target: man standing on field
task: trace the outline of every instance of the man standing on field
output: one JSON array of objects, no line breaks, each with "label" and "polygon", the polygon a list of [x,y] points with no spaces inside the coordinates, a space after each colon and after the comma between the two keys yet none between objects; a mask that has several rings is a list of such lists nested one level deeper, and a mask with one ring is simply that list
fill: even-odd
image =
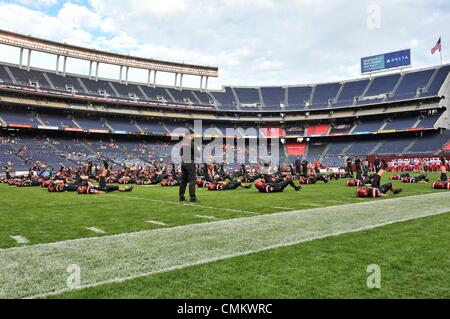
[{"label": "man standing on field", "polygon": [[187,144],[181,148],[181,160],[182,158],[181,171],[182,173],[180,186],[179,191],[179,198],[180,202],[185,202],[185,192],[188,183],[189,185],[189,190],[190,202],[193,203],[197,202],[195,191],[196,183],[196,166],[195,159],[200,155],[200,150],[196,147],[194,139],[194,133],[191,129],[186,137]]}]

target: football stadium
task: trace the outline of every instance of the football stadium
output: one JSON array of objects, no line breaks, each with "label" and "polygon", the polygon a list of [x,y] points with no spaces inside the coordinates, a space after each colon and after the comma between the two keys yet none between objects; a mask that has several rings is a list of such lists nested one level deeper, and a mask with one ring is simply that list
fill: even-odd
[{"label": "football stadium", "polygon": [[[365,48],[367,58],[355,57],[360,73],[331,76],[301,84],[225,84],[213,88],[211,82],[221,80],[221,57],[216,67],[192,61],[181,62],[161,57],[147,58],[132,52],[66,42],[28,25],[26,33],[0,22],[0,50],[10,50],[12,59],[0,62],[0,299],[36,298],[259,299],[450,298],[449,254],[450,204],[450,66],[442,56],[446,35],[428,35],[426,52],[397,46],[387,47],[388,54],[376,51],[379,46]],[[270,312],[268,305],[234,307],[221,307],[221,313]],[[69,65],[76,60],[85,64],[88,73],[72,72]],[[116,76],[101,76],[103,65],[115,66]],[[427,55],[438,60],[416,66],[415,61]],[[134,69],[144,74],[139,82],[131,77]],[[43,55],[49,57],[44,66],[33,63]],[[160,84],[159,77],[170,76],[171,83]],[[187,306],[181,312],[201,311]],[[183,83],[188,78],[197,86]]]}]

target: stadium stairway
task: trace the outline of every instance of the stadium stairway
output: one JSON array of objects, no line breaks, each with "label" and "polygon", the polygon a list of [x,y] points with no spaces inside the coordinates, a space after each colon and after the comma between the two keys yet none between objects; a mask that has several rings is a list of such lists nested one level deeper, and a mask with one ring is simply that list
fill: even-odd
[{"label": "stadium stairway", "polygon": [[428,91],[430,87],[434,81],[436,77],[439,72],[440,68],[436,68],[434,72],[430,78],[430,79],[427,85],[424,89],[424,92],[428,92]]},{"label": "stadium stairway", "polygon": [[34,112],[31,113],[33,117],[37,120],[40,125],[45,126],[45,124],[40,117],[38,113]]},{"label": "stadium stairway", "polygon": [[264,110],[265,108],[264,100],[262,94],[261,89],[259,88],[257,88],[257,90],[260,102],[260,105],[258,106],[259,110]]},{"label": "stadium stairway", "polygon": [[83,93],[87,94],[89,91],[83,81],[79,78],[77,78],[78,81],[80,85],[83,89],[84,91]]},{"label": "stadium stairway", "polygon": [[119,97],[120,96],[121,96],[117,90],[114,86],[112,82],[108,82],[108,83],[115,95]]},{"label": "stadium stairway", "polygon": [[43,76],[47,81],[52,89],[56,90],[56,88],[54,84],[45,72],[43,72]]},{"label": "stadium stairway", "polygon": [[169,90],[165,89],[165,91],[172,100],[173,101],[167,101],[170,102],[175,102],[176,100]]},{"label": "stadium stairway", "polygon": [[137,122],[134,122],[134,124],[138,129],[140,133],[145,133],[145,131],[139,126]]},{"label": "stadium stairway", "polygon": [[349,143],[346,147],[343,148],[341,154],[337,154],[340,155],[344,155],[348,152],[347,151],[355,144],[353,142]]},{"label": "stadium stairway", "polygon": [[[322,161],[322,157],[323,159],[328,152],[331,146],[331,143],[327,144],[327,145],[320,156],[320,160]],[[309,156],[309,153],[308,154]]]},{"label": "stadium stairway", "polygon": [[240,105],[241,107],[241,103],[236,92],[235,93],[235,89],[232,87],[230,87],[230,89],[236,102],[236,108],[239,110],[241,110]]},{"label": "stadium stairway", "polygon": [[402,154],[404,154],[408,152],[415,144],[417,141],[417,139],[413,139],[409,145],[407,146],[406,147],[402,152]]},{"label": "stadium stairway", "polygon": [[387,95],[385,99],[386,101],[389,97],[394,96],[395,96],[396,93],[404,78],[404,74],[402,74],[398,80],[394,88],[391,93]]},{"label": "stadium stairway", "polygon": [[381,140],[379,143],[375,145],[376,146],[372,148],[367,154],[368,155],[372,155],[376,153],[379,148],[383,145],[383,143]]},{"label": "stadium stairway", "polygon": [[13,84],[17,84],[17,80],[15,78],[13,74],[9,68],[8,66],[4,66],[4,68],[6,72],[10,78]]},{"label": "stadium stairway", "polygon": [[106,119],[101,119],[101,120],[111,132],[114,131],[113,127],[108,123]]},{"label": "stadium stairway", "polygon": [[420,122],[421,122],[421,118],[419,117],[418,117],[416,122],[415,123],[412,127],[413,128],[417,128]]},{"label": "stadium stairway", "polygon": [[372,78],[363,92],[359,98],[364,98],[366,95],[372,84],[374,80],[374,78]]},{"label": "stadium stairway", "polygon": [[70,120],[79,128],[82,129],[82,127],[76,122],[78,121],[76,121],[74,116],[71,116]]}]

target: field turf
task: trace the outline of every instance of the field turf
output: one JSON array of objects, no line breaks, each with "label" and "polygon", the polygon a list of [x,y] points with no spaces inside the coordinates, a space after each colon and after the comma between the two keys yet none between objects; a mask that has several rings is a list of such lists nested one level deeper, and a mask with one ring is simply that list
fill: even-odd
[{"label": "field turf", "polygon": [[[351,233],[269,250],[129,280],[119,283],[112,283],[61,294],[55,297],[110,298],[130,297],[149,298],[201,298],[206,297],[245,298],[378,297],[426,297],[449,298],[449,278],[450,258],[448,254],[450,222],[450,213],[439,215],[403,222],[355,233]],[[379,199],[357,199],[354,193],[355,188],[346,187],[344,179],[326,184],[307,185],[299,193],[288,187],[284,193],[270,194],[260,194],[255,189],[217,192],[198,189],[199,205],[180,205],[177,201],[178,188],[146,187],[136,187],[133,192],[91,196],[72,193],[54,194],[40,188],[18,188],[0,184],[0,249],[66,241],[74,239],[105,236],[195,224],[289,211],[299,211],[323,207],[383,200]],[[381,265],[383,278],[381,289],[368,289],[366,285],[366,266],[373,263]],[[434,193],[429,184],[404,184],[395,182],[405,188],[404,192],[394,198]],[[20,244],[10,236],[23,236],[29,243]],[[104,235],[93,231],[90,227],[102,230]],[[437,175],[432,175],[431,180],[437,179]]]}]

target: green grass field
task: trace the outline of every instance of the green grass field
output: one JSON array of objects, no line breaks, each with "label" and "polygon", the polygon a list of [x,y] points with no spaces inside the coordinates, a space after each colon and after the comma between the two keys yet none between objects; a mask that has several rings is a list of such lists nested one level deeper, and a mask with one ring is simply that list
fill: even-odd
[{"label": "green grass field", "polygon": [[[91,196],[70,193],[54,194],[40,188],[18,188],[0,184],[0,253],[6,268],[0,274],[12,287],[0,289],[0,296],[11,297],[48,296],[57,291],[56,298],[130,298],[337,298],[382,297],[391,298],[450,297],[450,257],[448,253],[450,222],[450,193],[434,191],[429,184],[400,184],[406,189],[401,195],[388,197],[409,200],[410,196],[442,193],[436,205],[440,205],[439,214],[421,218],[406,216],[405,220],[397,218],[380,227],[354,232],[353,228],[366,225],[352,225],[350,230],[334,235],[332,219],[324,207],[387,201],[383,199],[357,199],[354,194],[355,188],[346,187],[343,179],[326,184],[307,185],[300,193],[288,188],[283,194],[260,194],[255,189],[218,192],[198,190],[199,205],[180,205],[177,201],[178,188],[136,187],[133,192]],[[302,211],[311,211],[312,217],[301,231],[314,233],[324,217],[329,224],[318,232],[323,238],[265,248],[266,244],[231,255],[215,251],[210,260],[196,256],[188,263],[170,264],[154,272],[144,267],[135,270],[119,267],[124,261],[118,257],[122,247],[114,246],[107,253],[93,251],[87,258],[92,258],[81,271],[88,267],[86,283],[82,280],[83,289],[74,291],[63,290],[62,283],[56,281],[47,287],[45,280],[53,281],[54,276],[42,277],[37,285],[42,285],[42,289],[37,289],[32,281],[23,281],[17,289],[14,275],[20,272],[14,263],[30,264],[36,256],[51,256],[45,249],[56,243],[63,245],[101,245],[98,240],[103,238],[109,246],[112,235],[124,234],[127,241],[132,241],[129,236],[153,235],[160,231],[163,236],[176,236],[181,242],[185,237],[188,242],[197,225],[214,228],[216,224],[226,222],[218,231],[230,226],[230,234],[237,225],[228,222],[275,216],[278,212],[296,211],[300,224]],[[366,285],[367,274],[366,269],[369,264],[380,264],[382,275],[382,289],[368,289]],[[216,245],[216,230],[201,236],[201,248],[207,250]],[[101,255],[118,270],[115,274],[99,271],[102,262],[97,255]],[[355,223],[354,216],[342,216],[335,226]],[[278,224],[266,229],[269,238],[272,231],[277,237],[283,230]],[[146,256],[145,244],[141,254],[131,258],[145,258],[143,262],[152,263],[152,258]],[[20,244],[10,236],[23,236],[29,243]],[[372,218],[373,213],[360,212],[362,218]],[[22,289],[23,295],[11,295],[9,292]],[[407,215],[409,202],[400,205]],[[100,229],[105,233],[92,232],[89,227]],[[173,249],[178,248],[167,246],[162,255]],[[198,237],[191,249],[197,249]],[[70,251],[70,247],[68,261],[74,258]],[[92,238],[91,242],[84,241],[83,238]],[[431,180],[437,179],[437,175],[432,175]],[[320,214],[314,215],[315,210],[320,210]],[[61,264],[62,272],[67,265]],[[189,245],[183,250],[191,250]],[[83,265],[83,260],[75,260]],[[39,270],[39,264],[33,268]]]}]

